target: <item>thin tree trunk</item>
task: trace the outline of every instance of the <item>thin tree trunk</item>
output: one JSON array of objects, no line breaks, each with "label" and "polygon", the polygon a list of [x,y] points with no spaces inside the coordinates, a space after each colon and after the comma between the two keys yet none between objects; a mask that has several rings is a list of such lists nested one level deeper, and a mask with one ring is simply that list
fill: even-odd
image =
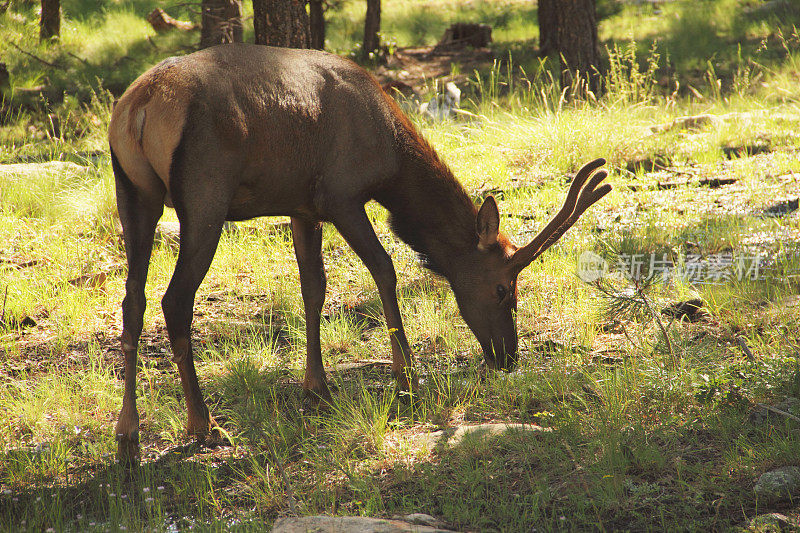
[{"label": "thin tree trunk", "polygon": [[547,56],[556,49],[556,40],[558,28],[557,10],[556,5],[559,0],[538,0],[538,7],[539,45],[539,52],[540,56]]},{"label": "thin tree trunk", "polygon": [[596,94],[600,88],[600,61],[598,49],[597,28],[595,9],[595,0],[557,0],[557,47],[561,60],[561,79],[562,87],[571,87],[579,77],[586,83],[579,91],[587,89]]},{"label": "thin tree trunk", "polygon": [[243,38],[242,15],[242,7],[241,0],[202,0],[201,7],[202,14],[201,21],[201,37],[200,44],[201,48],[235,42],[242,42]]},{"label": "thin tree trunk", "polygon": [[363,55],[366,57],[380,47],[380,40],[379,36],[380,28],[381,6],[381,0],[367,0],[367,5],[364,32],[364,38],[362,50]]},{"label": "thin tree trunk", "polygon": [[295,0],[253,0],[255,40],[256,44],[297,48],[308,48],[310,43],[309,19],[305,7],[305,1]]},{"label": "thin tree trunk", "polygon": [[40,42],[60,35],[60,0],[42,0],[41,5],[40,34]]},{"label": "thin tree trunk", "polygon": [[323,0],[309,0],[309,14],[310,28],[311,48],[323,50],[325,45],[325,24]]}]

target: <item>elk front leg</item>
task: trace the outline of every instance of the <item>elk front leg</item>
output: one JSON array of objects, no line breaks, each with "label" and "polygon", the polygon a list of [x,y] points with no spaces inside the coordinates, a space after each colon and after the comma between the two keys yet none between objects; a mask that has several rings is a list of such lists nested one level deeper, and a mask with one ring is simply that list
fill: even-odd
[{"label": "elk front leg", "polygon": [[413,357],[404,329],[398,303],[396,290],[397,282],[395,270],[391,259],[380,243],[362,205],[355,206],[349,205],[332,220],[337,229],[366,266],[376,283],[382,303],[390,338],[393,358],[392,371],[402,390],[415,390],[417,386],[417,379],[413,371]]},{"label": "elk front leg", "polygon": [[292,233],[296,257],[299,269],[306,324],[307,352],[307,363],[303,387],[307,395],[314,401],[331,402],[331,396],[327,383],[321,354],[320,335],[320,319],[326,293],[326,277],[321,250],[323,226],[321,222],[311,222],[297,218],[292,218]]}]

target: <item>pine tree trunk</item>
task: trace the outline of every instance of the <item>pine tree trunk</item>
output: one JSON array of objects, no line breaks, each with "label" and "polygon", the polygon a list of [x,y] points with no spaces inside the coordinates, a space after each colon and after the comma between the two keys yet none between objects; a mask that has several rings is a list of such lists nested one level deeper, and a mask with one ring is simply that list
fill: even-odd
[{"label": "pine tree trunk", "polygon": [[54,37],[58,37],[60,33],[60,0],[42,0],[41,5],[40,34],[40,42]]},{"label": "pine tree trunk", "polygon": [[570,87],[574,84],[577,77],[582,78],[584,85],[578,89],[580,93],[587,89],[597,94],[600,88],[600,61],[598,49],[597,28],[595,9],[595,0],[556,0],[557,28],[557,49],[561,58],[561,79],[562,87]]},{"label": "pine tree trunk", "polygon": [[539,45],[539,52],[540,56],[546,56],[557,49],[556,42],[558,29],[557,24],[557,6],[558,0],[538,0],[538,7]]},{"label": "pine tree trunk", "polygon": [[305,2],[300,0],[253,0],[255,40],[256,44],[297,48],[308,48],[310,43],[309,19],[305,7]]},{"label": "pine tree trunk", "polygon": [[311,48],[323,50],[325,45],[325,22],[324,15],[323,0],[309,0],[309,14],[310,28]]},{"label": "pine tree trunk", "polygon": [[367,5],[365,21],[364,38],[362,50],[363,55],[366,57],[380,47],[379,34],[380,30],[381,0],[367,0]]},{"label": "pine tree trunk", "polygon": [[200,44],[201,48],[235,42],[242,42],[243,38],[242,15],[242,7],[241,0],[202,0],[201,7],[202,14],[201,21],[201,37]]}]

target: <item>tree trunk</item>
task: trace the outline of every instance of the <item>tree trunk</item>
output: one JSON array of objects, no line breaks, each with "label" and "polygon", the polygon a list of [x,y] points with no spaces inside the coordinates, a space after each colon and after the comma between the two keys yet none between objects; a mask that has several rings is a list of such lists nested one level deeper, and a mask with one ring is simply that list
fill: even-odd
[{"label": "tree trunk", "polygon": [[305,1],[297,0],[253,0],[255,40],[256,44],[297,48],[308,48],[310,43],[309,19],[305,7]]},{"label": "tree trunk", "polygon": [[379,37],[380,27],[381,0],[367,0],[367,5],[364,30],[364,38],[362,50],[364,57],[368,57],[368,55],[376,50],[380,47],[380,41]]},{"label": "tree trunk", "polygon": [[41,5],[40,34],[40,42],[60,35],[60,0],[42,0]]},{"label": "tree trunk", "polygon": [[201,0],[201,34],[200,47],[203,48],[220,44],[225,44],[235,42],[242,42],[243,38],[242,15],[242,7],[241,0]]},{"label": "tree trunk", "polygon": [[587,89],[597,94],[600,87],[600,61],[598,49],[596,16],[595,11],[595,0],[557,0],[556,20],[557,30],[556,36],[557,50],[560,55],[561,67],[561,79],[562,87],[571,87],[579,77],[583,80],[577,88],[580,93]]},{"label": "tree trunk", "polygon": [[538,0],[538,22],[540,38],[539,39],[539,52],[540,56],[546,56],[556,50],[556,40],[558,28],[557,25],[557,8],[558,0]]},{"label": "tree trunk", "polygon": [[309,0],[309,14],[310,28],[311,48],[323,50],[325,45],[325,25],[323,0]]}]

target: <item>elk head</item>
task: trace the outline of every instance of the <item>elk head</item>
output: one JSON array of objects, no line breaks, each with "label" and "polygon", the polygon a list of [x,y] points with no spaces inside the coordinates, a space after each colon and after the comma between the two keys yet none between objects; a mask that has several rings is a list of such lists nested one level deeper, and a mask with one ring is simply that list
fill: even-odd
[{"label": "elk head", "polygon": [[516,247],[499,229],[500,217],[496,200],[491,196],[487,197],[478,211],[476,222],[477,246],[467,256],[458,259],[457,273],[451,276],[450,280],[462,317],[476,336],[483,350],[487,365],[491,368],[508,370],[513,368],[517,361],[517,335],[516,331],[517,281],[518,274],[554,243],[575,223],[585,210],[612,190],[610,184],[598,185],[607,175],[606,170],[594,171],[606,163],[604,159],[597,159],[583,166],[573,180],[563,207],[529,244],[523,247]]}]

